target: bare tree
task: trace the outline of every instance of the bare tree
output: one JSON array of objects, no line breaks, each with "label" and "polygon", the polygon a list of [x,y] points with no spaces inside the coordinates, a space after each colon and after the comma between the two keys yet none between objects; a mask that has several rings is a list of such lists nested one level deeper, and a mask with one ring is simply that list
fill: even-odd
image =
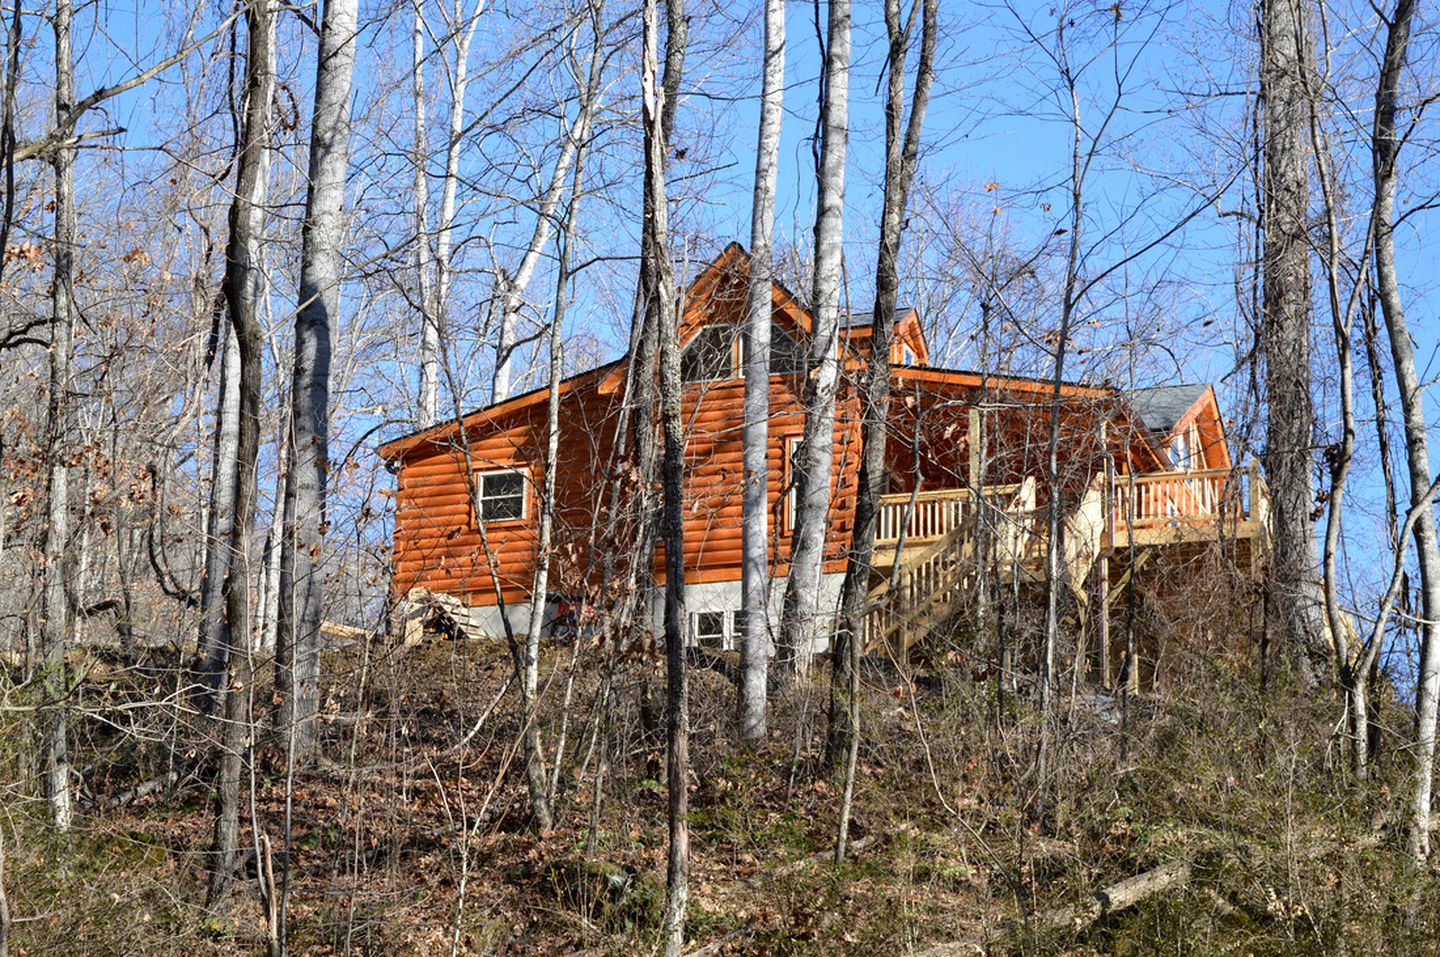
[{"label": "bare tree", "polygon": [[427,131],[424,72],[425,28],[423,0],[412,0],[412,80],[414,135],[412,154],[414,201],[416,228],[415,238],[417,290],[422,324],[416,425],[423,428],[435,423],[438,412],[440,346],[439,307],[436,299],[432,270],[429,219],[429,178],[427,166],[429,156]]},{"label": "bare tree", "polygon": [[767,733],[767,690],[770,637],[769,602],[770,573],[768,547],[768,471],[770,395],[770,339],[773,293],[773,240],[779,143],[783,117],[785,28],[783,0],[765,0],[762,99],[756,158],[752,211],[750,268],[745,327],[745,386],[743,436],[743,480],[742,601],[745,625],[741,648],[741,669],[737,700],[737,712],[742,740],[753,745],[763,741]]},{"label": "bare tree", "polygon": [[422,427],[433,424],[437,416],[441,353],[448,322],[449,297],[453,273],[452,254],[462,143],[465,131],[464,112],[466,95],[471,77],[469,69],[470,52],[481,16],[486,8],[486,0],[476,0],[467,13],[463,0],[451,0],[449,41],[454,44],[453,62],[449,64],[448,82],[449,104],[446,120],[446,148],[441,180],[441,201],[433,237],[429,222],[428,139],[424,103],[424,36],[428,31],[424,15],[424,0],[412,0],[412,93],[415,105],[412,157],[415,196],[417,284],[421,317],[420,379],[417,424]]},{"label": "bare tree", "polygon": [[785,593],[779,654],[783,664],[796,673],[807,672],[818,634],[825,537],[831,494],[835,414],[839,383],[838,315],[840,298],[845,170],[848,135],[848,96],[850,61],[850,0],[832,0],[828,5],[827,40],[820,125],[821,147],[815,232],[815,261],[811,299],[812,327],[804,401],[805,417],[801,441],[796,454],[795,513],[790,566]]},{"label": "bare tree", "polygon": [[[202,690],[198,702],[202,712],[212,712],[219,699],[219,692],[225,676],[230,640],[223,603],[222,586],[232,561],[233,515],[236,445],[238,438],[240,410],[239,395],[240,355],[233,327],[218,310],[213,335],[219,346],[220,375],[206,531],[205,562],[202,573],[200,595],[200,619],[195,671]],[[262,171],[259,188],[263,195],[265,188],[265,177]],[[216,306],[223,310],[223,298]]]},{"label": "bare tree", "polygon": [[530,238],[520,261],[512,272],[497,264],[495,270],[496,291],[493,300],[499,312],[494,373],[492,384],[491,402],[501,401],[510,396],[514,354],[520,343],[518,322],[525,292],[534,276],[552,231],[555,212],[563,194],[565,181],[577,159],[582,130],[590,123],[590,104],[587,98],[561,142],[561,150],[552,169],[550,181],[535,210],[535,220]]},{"label": "bare tree", "polygon": [[277,644],[278,728],[291,734],[296,754],[307,760],[315,750],[315,717],[318,706],[319,643],[323,603],[322,578],[329,454],[329,396],[332,329],[338,325],[344,233],[343,211],[351,126],[351,84],[354,70],[357,0],[326,0],[321,27],[309,161],[309,184],[303,233],[299,307],[297,311],[288,457],[290,478],[286,486]]},{"label": "bare tree", "polygon": [[573,173],[570,194],[561,228],[554,308],[548,338],[548,379],[547,386],[545,471],[540,496],[535,565],[531,591],[531,609],[521,656],[523,663],[521,685],[525,716],[524,738],[527,782],[531,808],[539,830],[549,830],[553,824],[555,790],[547,785],[541,748],[538,710],[540,640],[548,592],[555,518],[560,428],[560,387],[564,368],[563,324],[568,304],[571,244],[578,214],[586,144],[591,132],[591,120],[599,95],[602,69],[600,11],[594,10],[592,44],[577,122],[567,130],[566,150],[573,156]]},{"label": "bare tree", "polygon": [[[832,697],[830,751],[832,761],[845,752],[846,774],[835,860],[843,862],[848,834],[848,821],[858,749],[859,659],[863,648],[864,601],[869,588],[876,521],[885,481],[885,459],[890,392],[891,351],[900,278],[900,248],[910,189],[914,177],[926,111],[935,74],[934,57],[938,28],[938,0],[916,0],[902,23],[901,0],[886,0],[884,10],[889,48],[886,66],[886,161],[869,363],[866,371],[862,412],[862,447],[856,513],[850,558],[843,584],[844,626],[838,630],[832,653],[834,672],[848,686],[849,714],[842,716],[837,698]],[[910,114],[905,116],[906,63],[916,18],[921,17],[921,44]]]},{"label": "bare tree", "polygon": [[1437,710],[1440,699],[1440,551],[1435,520],[1422,381],[1418,372],[1397,274],[1394,237],[1396,188],[1399,174],[1398,158],[1404,140],[1397,131],[1398,91],[1406,60],[1415,12],[1415,0],[1397,0],[1393,13],[1387,20],[1386,43],[1375,100],[1372,152],[1375,197],[1373,229],[1376,286],[1389,337],[1402,414],[1412,509],[1418,509],[1413,531],[1420,574],[1422,634],[1420,668],[1416,692],[1416,756],[1414,790],[1412,794],[1409,849],[1418,863],[1429,857]]},{"label": "bare tree", "polygon": [[240,781],[249,714],[248,675],[242,665],[251,635],[250,553],[259,435],[262,333],[257,296],[262,284],[259,277],[264,229],[264,172],[275,80],[273,65],[273,18],[268,0],[257,0],[246,7],[247,36],[244,119],[236,159],[236,187],[230,211],[223,292],[239,355],[239,418],[234,457],[234,502],[231,509],[231,560],[223,583],[228,641],[226,652],[230,675],[224,695],[224,716],[207,900],[213,907],[225,898],[232,880],[238,837]]},{"label": "bare tree", "polygon": [[[689,841],[688,808],[689,749],[689,700],[687,667],[684,547],[684,449],[676,292],[668,245],[668,204],[665,181],[666,139],[664,119],[667,92],[659,81],[657,0],[646,0],[644,8],[642,71],[642,119],[645,141],[644,171],[647,214],[642,228],[645,257],[652,268],[643,276],[650,283],[641,294],[652,319],[659,345],[661,425],[663,436],[662,483],[665,568],[664,633],[666,652],[667,693],[666,697],[668,858],[663,932],[665,957],[680,957],[688,903]],[[684,16],[683,0],[668,0],[667,9],[671,22]]]}]

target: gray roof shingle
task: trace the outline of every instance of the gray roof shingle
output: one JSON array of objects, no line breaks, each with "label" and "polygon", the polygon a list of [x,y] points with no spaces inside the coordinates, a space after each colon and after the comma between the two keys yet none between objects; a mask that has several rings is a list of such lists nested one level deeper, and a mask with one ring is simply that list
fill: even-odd
[{"label": "gray roof shingle", "polygon": [[1203,383],[1186,383],[1130,390],[1126,396],[1147,429],[1153,432],[1168,434],[1176,424],[1203,394],[1208,386]]}]

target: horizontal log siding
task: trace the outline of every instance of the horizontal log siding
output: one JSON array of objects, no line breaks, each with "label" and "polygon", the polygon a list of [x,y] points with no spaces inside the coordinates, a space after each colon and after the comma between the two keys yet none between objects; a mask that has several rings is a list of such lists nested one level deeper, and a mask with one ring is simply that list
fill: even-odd
[{"label": "horizontal log siding", "polygon": [[[499,575],[505,602],[528,601],[534,562],[539,483],[543,476],[544,405],[531,405],[470,429],[469,448],[474,473],[504,468],[525,469],[530,481],[525,521],[487,525],[488,556],[481,543],[466,482],[465,450],[462,443],[424,445],[408,453],[398,472],[395,532],[395,587],[400,593],[417,586],[452,593],[475,605],[496,604],[491,568]],[[687,579],[699,582],[736,580],[740,577],[743,381],[734,380],[687,386],[682,409],[688,434],[685,517]],[[607,490],[605,475],[620,397],[600,393],[598,380],[570,390],[562,398],[557,536],[564,572],[555,590],[572,592],[596,584],[599,528]],[[789,479],[785,458],[788,440],[799,435],[804,424],[797,377],[777,376],[772,379],[769,503],[777,573],[788,572],[788,521],[782,497]],[[842,571],[853,522],[859,449],[858,406],[853,390],[847,388],[838,410],[826,571]],[[663,583],[662,552],[656,548],[654,572]],[[624,545],[616,542],[609,547],[624,554]]]},{"label": "horizontal log siding", "polygon": [[[538,402],[469,429],[468,449],[472,465],[467,469],[465,443],[427,444],[408,453],[398,472],[396,497],[394,585],[401,594],[416,586],[457,595],[473,605],[497,604],[491,569],[499,579],[505,602],[528,601],[533,576],[538,508],[544,471],[545,404]],[[601,394],[595,382],[562,395],[556,528],[556,549],[564,554],[552,585],[557,591],[577,589],[575,556],[593,553],[595,496],[599,496],[619,397]],[[515,467],[528,475],[525,520],[486,525],[489,554],[484,548],[467,484],[470,474]]]}]

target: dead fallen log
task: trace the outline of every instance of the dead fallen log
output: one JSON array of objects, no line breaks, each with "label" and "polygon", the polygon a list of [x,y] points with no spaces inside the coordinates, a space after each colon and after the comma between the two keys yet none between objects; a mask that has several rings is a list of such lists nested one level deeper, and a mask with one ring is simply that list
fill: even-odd
[{"label": "dead fallen log", "polygon": [[[834,860],[835,852],[833,847],[752,876],[744,883],[753,884],[788,877],[800,872],[812,864]],[[848,842],[848,851],[853,854],[863,851],[875,842],[876,836],[872,834]]]},{"label": "dead fallen log", "polygon": [[110,797],[103,802],[103,809],[108,811],[113,810],[134,802],[164,788],[170,787],[180,779],[177,771],[171,771],[135,785]]},{"label": "dead fallen log", "polygon": [[732,931],[717,939],[686,953],[683,957],[714,957],[722,952],[726,945],[737,938],[750,936],[753,932],[753,927],[748,924]]},{"label": "dead fallen log", "polygon": [[[1027,921],[1013,920],[1001,933],[1016,933],[1036,937],[1064,930],[1079,931],[1103,918],[1134,906],[1154,896],[1185,886],[1191,878],[1192,864],[1191,860],[1180,860],[1167,863],[1102,888],[1081,904],[1044,910],[1031,915]],[[995,938],[987,937],[940,944],[920,952],[916,957],[957,957],[988,952],[987,943]]]}]

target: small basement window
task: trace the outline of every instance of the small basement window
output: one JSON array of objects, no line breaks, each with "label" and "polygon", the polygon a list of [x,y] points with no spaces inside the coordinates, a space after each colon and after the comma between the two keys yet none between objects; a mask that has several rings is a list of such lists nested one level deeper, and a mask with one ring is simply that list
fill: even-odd
[{"label": "small basement window", "polygon": [[522,520],[525,516],[525,476],[523,472],[511,469],[481,473],[476,476],[476,495],[479,520],[483,523],[490,523]]},{"label": "small basement window", "polygon": [[695,642],[702,647],[718,650],[726,649],[726,613],[722,611],[697,612],[693,617],[693,630]]}]

